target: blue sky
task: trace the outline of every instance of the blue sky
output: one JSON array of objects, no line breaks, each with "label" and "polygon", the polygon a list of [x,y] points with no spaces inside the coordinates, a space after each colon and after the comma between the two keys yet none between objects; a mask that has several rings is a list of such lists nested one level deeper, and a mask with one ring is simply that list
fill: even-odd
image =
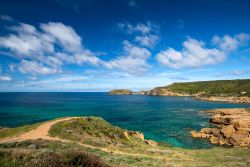
[{"label": "blue sky", "polygon": [[119,88],[127,88],[135,91],[148,89],[158,86],[168,85],[174,82],[185,82],[206,80],[237,79],[250,78],[250,1],[244,0],[110,0],[72,0],[28,1],[0,0],[0,91],[106,91]]}]

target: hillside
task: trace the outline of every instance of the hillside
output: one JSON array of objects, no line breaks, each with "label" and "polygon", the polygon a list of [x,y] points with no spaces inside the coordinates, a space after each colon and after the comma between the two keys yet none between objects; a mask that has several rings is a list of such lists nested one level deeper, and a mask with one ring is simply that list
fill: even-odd
[{"label": "hillside", "polygon": [[168,86],[162,87],[158,87],[152,90],[154,90],[160,92],[169,91],[174,93],[185,94],[195,95],[196,94],[212,96],[239,96],[244,95],[250,97],[250,79],[244,79],[240,80],[227,80],[207,81],[192,82],[178,83],[174,83]]},{"label": "hillside", "polygon": [[122,94],[126,95],[129,95],[134,93],[130,90],[126,89],[115,89],[117,90],[113,90],[109,92],[109,94],[114,95],[124,95]]},{"label": "hillside", "polygon": [[170,166],[246,166],[250,163],[249,159],[250,149],[236,148],[227,148],[217,147],[210,149],[189,149],[175,148],[165,145],[148,140],[145,140],[142,133],[130,131],[112,125],[101,118],[91,117],[71,117],[67,118],[62,118],[41,123],[18,128],[7,128],[0,132],[0,161],[0,166],[6,167],[11,166],[21,167],[24,166],[34,166],[38,167],[53,166],[68,166],[105,167],[112,166],[123,167],[155,166],[157,167]]}]

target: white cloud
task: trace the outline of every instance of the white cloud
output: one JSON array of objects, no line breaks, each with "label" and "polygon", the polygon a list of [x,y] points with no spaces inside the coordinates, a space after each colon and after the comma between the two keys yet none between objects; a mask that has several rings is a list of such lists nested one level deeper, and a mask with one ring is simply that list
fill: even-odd
[{"label": "white cloud", "polygon": [[39,68],[43,67],[44,71],[40,72],[33,68],[29,68],[28,70],[23,67],[23,62],[20,63],[20,68],[23,73],[30,74],[49,74],[59,72],[61,68],[64,64],[76,64],[81,65],[87,63],[94,65],[100,64],[100,59],[96,56],[97,54],[83,47],[82,43],[82,39],[77,34],[72,27],[59,23],[50,22],[47,24],[40,24],[41,31],[33,26],[28,24],[20,23],[19,25],[10,27],[8,29],[14,32],[4,37],[0,37],[0,48],[3,48],[5,53],[10,56],[23,60],[25,59],[28,60],[34,64]]},{"label": "white cloud", "polygon": [[36,74],[45,75],[52,74],[61,73],[60,69],[58,69],[47,67],[42,64],[35,61],[32,61],[22,60],[20,64],[18,70],[19,68],[19,71],[25,74],[38,75]]},{"label": "white cloud", "polygon": [[147,22],[146,24],[140,23],[139,23],[135,25],[133,25],[129,23],[118,23],[118,28],[123,31],[125,31],[125,32],[130,34],[135,33],[140,33],[145,35],[146,34],[155,33],[153,32],[158,32],[159,28],[159,26],[155,24],[154,24],[151,22]]},{"label": "white cloud", "polygon": [[66,51],[77,52],[81,51],[82,50],[82,46],[81,37],[77,35],[77,34],[73,28],[69,26],[67,26],[61,23],[50,22],[47,24],[41,24],[40,26],[42,30],[56,39],[62,46]]},{"label": "white cloud", "polygon": [[139,43],[142,46],[146,47],[153,48],[159,40],[158,32],[160,27],[159,26],[159,25],[154,24],[151,22],[147,22],[146,24],[138,23],[140,24],[133,25],[129,23],[119,23],[118,26],[120,29],[121,30],[129,34],[135,35],[134,41]]},{"label": "white cloud", "polygon": [[248,34],[240,33],[242,34],[238,34],[234,36],[226,35],[225,35],[222,37],[217,36],[217,35],[213,37],[212,41],[214,45],[216,45],[221,49],[225,51],[233,51],[240,47],[240,46],[244,46],[250,39],[250,35]]},{"label": "white cloud", "polygon": [[191,38],[190,38],[183,43],[183,48],[180,52],[172,48],[169,48],[157,54],[156,57],[157,61],[163,65],[175,68],[194,67],[200,67],[206,65],[214,64],[225,60],[226,56],[225,52],[215,48],[206,48],[204,43]]},{"label": "white cloud", "polygon": [[124,54],[120,56],[115,59],[108,62],[103,62],[103,63],[107,68],[111,69],[116,68],[129,73],[134,74],[139,74],[145,72],[148,66],[149,66],[147,63],[147,59],[151,56],[151,52],[148,49],[139,47],[133,45],[127,41],[124,41],[124,46],[123,51],[124,49]]},{"label": "white cloud", "polygon": [[13,20],[10,16],[6,15],[0,15],[0,19],[6,21],[13,21]]},{"label": "white cloud", "polygon": [[148,47],[152,47],[155,46],[159,39],[159,37],[155,35],[147,35],[143,36],[137,36],[135,37],[135,41],[140,43],[140,45]]},{"label": "white cloud", "polygon": [[13,79],[11,77],[7,76],[0,76],[0,81],[11,81]]}]

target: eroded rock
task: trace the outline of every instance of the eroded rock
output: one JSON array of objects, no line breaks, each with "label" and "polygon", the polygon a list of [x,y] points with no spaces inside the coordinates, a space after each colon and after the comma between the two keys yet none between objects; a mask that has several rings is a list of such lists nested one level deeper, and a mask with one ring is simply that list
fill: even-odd
[{"label": "eroded rock", "polygon": [[208,138],[211,143],[216,144],[225,145],[223,144],[234,146],[249,146],[250,144],[250,114],[249,109],[214,109],[216,110],[211,110],[207,112],[214,114],[209,121],[213,124],[217,124],[219,128],[202,128],[199,132],[193,131],[190,132],[191,136],[197,138]]}]

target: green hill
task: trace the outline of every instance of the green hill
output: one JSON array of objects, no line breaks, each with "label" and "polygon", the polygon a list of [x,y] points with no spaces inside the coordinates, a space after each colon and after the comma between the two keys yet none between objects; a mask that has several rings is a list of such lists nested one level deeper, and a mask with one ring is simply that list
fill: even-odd
[{"label": "green hill", "polygon": [[178,93],[182,93],[195,94],[199,93],[207,95],[215,95],[238,96],[243,95],[250,96],[250,79],[242,79],[240,80],[226,80],[206,81],[192,82],[178,83],[174,83],[168,86],[155,88],[156,89],[166,89],[173,92]]},{"label": "green hill", "polygon": [[113,90],[109,92],[109,94],[114,95],[123,95],[121,94],[129,95],[134,93],[130,90],[124,89],[115,89],[117,90]]}]

